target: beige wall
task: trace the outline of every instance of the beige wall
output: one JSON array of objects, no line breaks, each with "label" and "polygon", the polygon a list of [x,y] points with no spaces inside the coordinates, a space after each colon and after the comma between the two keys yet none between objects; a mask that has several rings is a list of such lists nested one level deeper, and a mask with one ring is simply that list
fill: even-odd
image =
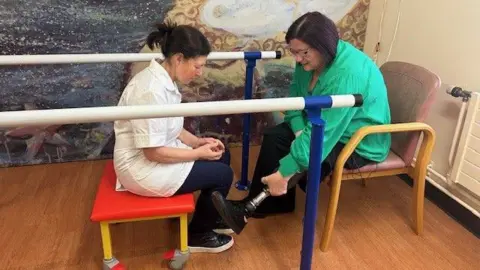
[{"label": "beige wall", "polygon": [[396,36],[389,59],[409,62],[423,66],[437,73],[441,78],[444,86],[437,95],[437,100],[427,121],[437,132],[437,142],[433,155],[433,169],[445,176],[448,169],[448,157],[455,127],[461,106],[461,101],[446,94],[445,89],[450,85],[460,86],[471,91],[480,91],[480,17],[477,17],[480,11],[480,0],[463,0],[459,1],[443,0],[387,0],[383,22],[383,27],[380,39],[378,41],[379,36],[381,15],[384,7],[384,0],[371,0],[369,17],[365,47],[365,52],[373,57],[376,43],[380,40],[381,48],[376,61],[380,65],[386,61],[396,25],[397,17],[400,11],[400,19]]}]

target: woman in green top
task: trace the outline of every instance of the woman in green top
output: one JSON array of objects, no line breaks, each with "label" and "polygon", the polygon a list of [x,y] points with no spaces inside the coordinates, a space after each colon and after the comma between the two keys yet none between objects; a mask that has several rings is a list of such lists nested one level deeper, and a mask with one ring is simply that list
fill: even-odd
[{"label": "woman in green top", "polygon": [[[290,89],[289,97],[303,97],[311,95],[327,95],[362,94],[364,101],[363,106],[354,108],[335,108],[322,110],[322,118],[326,123],[324,135],[322,166],[322,179],[330,174],[337,158],[344,146],[358,129],[365,126],[389,124],[391,119],[386,88],[381,72],[374,62],[365,54],[340,38],[335,23],[319,12],[309,12],[300,17],[289,27],[286,37],[289,49],[296,61],[295,69]],[[252,217],[262,217],[269,214],[292,212],[295,206],[295,189],[287,190],[287,183],[291,176],[304,171],[308,168],[310,149],[311,126],[304,111],[287,111],[284,122],[270,129],[266,130],[254,174],[249,195],[243,202],[234,202],[219,198],[213,198],[217,205],[217,209],[224,216],[231,216],[232,211],[242,211],[244,201],[254,198],[260,193],[266,183],[272,196],[264,200]],[[349,169],[355,169],[373,162],[381,162],[385,160],[389,152],[391,142],[390,134],[375,134],[365,137],[347,161],[345,167]],[[300,187],[305,191],[306,179],[300,182]],[[236,225],[226,220],[229,225]]]}]

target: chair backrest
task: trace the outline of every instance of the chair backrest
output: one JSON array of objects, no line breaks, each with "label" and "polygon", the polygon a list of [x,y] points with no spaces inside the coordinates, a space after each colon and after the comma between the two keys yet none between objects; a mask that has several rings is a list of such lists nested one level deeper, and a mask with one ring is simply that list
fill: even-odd
[{"label": "chair backrest", "polygon": [[[429,112],[441,85],[441,79],[434,73],[420,66],[403,62],[394,61],[387,62],[380,67],[382,73],[387,87],[389,103],[390,104],[392,124],[398,123],[419,122],[424,122]],[[402,158],[406,165],[410,165],[413,160],[421,132],[408,132],[406,133],[393,133],[391,150],[396,154]]]}]

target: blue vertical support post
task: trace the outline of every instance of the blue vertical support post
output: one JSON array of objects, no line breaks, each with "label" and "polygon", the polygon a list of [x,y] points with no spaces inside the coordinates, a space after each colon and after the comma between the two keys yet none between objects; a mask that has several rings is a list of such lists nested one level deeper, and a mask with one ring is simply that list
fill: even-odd
[{"label": "blue vertical support post", "polygon": [[349,99],[344,98],[338,99],[334,102],[335,97],[329,96],[317,96],[305,98],[305,108],[308,118],[312,125],[310,151],[307,180],[306,195],[306,201],[304,218],[301,257],[300,270],[311,270],[313,251],[315,236],[315,227],[317,218],[319,190],[322,179],[322,160],[325,121],[321,117],[321,112],[322,108],[347,107],[358,107],[363,105],[363,96],[353,93]]},{"label": "blue vertical support post", "polygon": [[[240,190],[248,190],[249,188],[248,172],[249,150],[250,135],[251,121],[251,114],[247,113],[243,115],[243,124],[242,147],[242,159],[241,176],[240,180],[236,184],[236,188]],[[253,91],[253,80],[254,70],[256,65],[256,61],[261,58],[261,52],[245,52],[246,68],[246,77],[244,95],[244,100],[252,99]]]},{"label": "blue vertical support post", "polygon": [[321,108],[312,108],[307,110],[308,118],[312,125],[310,153],[307,181],[305,211],[303,225],[303,231],[300,270],[310,270],[311,268],[314,244],[315,236],[315,229],[317,217],[319,190],[321,182],[321,169],[324,134],[324,127],[325,123],[323,119],[321,119]]},{"label": "blue vertical support post", "polygon": [[[241,176],[240,180],[236,184],[236,188],[240,190],[248,190],[250,183],[248,179],[249,148],[250,144],[251,115],[249,113],[245,113],[243,119],[243,124],[242,147],[242,157]],[[250,52],[244,52],[244,60],[246,60],[246,77],[244,95],[244,100],[252,99],[253,93],[253,80],[254,70],[256,65],[256,61],[262,59],[262,51],[252,51]],[[281,59],[281,52],[276,50],[275,55],[275,59]]]}]

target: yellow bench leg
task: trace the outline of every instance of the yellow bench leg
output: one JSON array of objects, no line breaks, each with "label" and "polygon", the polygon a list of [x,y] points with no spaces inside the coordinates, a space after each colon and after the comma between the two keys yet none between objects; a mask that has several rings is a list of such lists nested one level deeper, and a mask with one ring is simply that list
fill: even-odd
[{"label": "yellow bench leg", "polygon": [[105,222],[100,222],[101,233],[104,256],[104,259],[107,261],[112,259],[112,250],[111,237],[109,227],[109,223]]},{"label": "yellow bench leg", "polygon": [[171,254],[169,251],[169,265],[171,269],[183,269],[183,268],[189,257],[190,253],[188,247],[188,214],[187,213],[179,215],[180,221],[180,251],[176,248]]},{"label": "yellow bench leg", "polygon": [[188,215],[186,214],[182,214],[180,217],[180,248],[182,253],[187,252],[188,250]]}]

